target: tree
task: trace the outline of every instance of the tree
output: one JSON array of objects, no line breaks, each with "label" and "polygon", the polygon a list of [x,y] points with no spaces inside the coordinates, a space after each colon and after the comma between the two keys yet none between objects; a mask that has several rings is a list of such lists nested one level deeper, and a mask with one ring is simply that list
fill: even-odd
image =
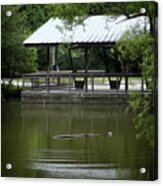
[{"label": "tree", "polygon": [[[125,72],[126,68],[128,72],[133,72],[136,68],[136,72],[140,72],[141,68],[141,65],[144,60],[144,57],[146,49],[150,47],[148,46],[151,45],[151,44],[150,38],[152,41],[152,37],[151,37],[147,34],[143,33],[143,31],[139,32],[135,31],[135,29],[131,31],[124,34],[119,40],[116,44],[118,51],[119,55],[118,56],[121,63],[122,69],[124,69]],[[144,76],[147,78],[149,77]],[[153,42],[151,43],[154,44]]]},{"label": "tree", "polygon": [[[140,1],[138,2],[119,2],[95,3],[86,3],[62,4],[46,5],[45,9],[48,15],[48,16],[59,17],[67,20],[67,23],[71,23],[74,19],[75,16],[79,16],[86,17],[92,15],[115,15],[113,16],[125,15],[126,19],[130,19],[141,16],[148,16],[150,21],[150,31],[151,35],[155,35],[155,28],[154,30],[156,20],[157,12],[157,3],[153,1],[146,1],[142,2]],[[146,9],[144,13],[141,13],[140,10],[142,8]]]},{"label": "tree", "polygon": [[145,138],[152,146],[154,145],[154,141],[156,125],[156,121],[157,117],[154,110],[157,106],[157,105],[154,100],[154,96],[153,92],[155,88],[155,78],[154,72],[156,60],[154,52],[154,47],[155,47],[154,43],[155,41],[151,35],[147,34],[141,34],[134,37],[131,36],[131,34],[127,33],[124,37],[120,39],[120,40],[117,44],[121,61],[128,63],[132,66],[132,64],[137,63],[141,72],[146,80],[146,85],[148,89],[152,90],[151,94],[147,93],[143,94],[134,93],[130,95],[130,107],[135,114],[135,116],[133,119],[135,127],[137,131],[137,135],[136,135],[138,139],[143,139]]},{"label": "tree", "polygon": [[[152,36],[155,36],[155,25],[157,14],[157,3],[153,1],[146,1],[142,2],[141,1],[137,2],[118,2],[100,3],[96,3],[90,4],[90,14],[96,15],[98,14],[102,14],[119,15],[125,15],[126,17],[126,19],[132,19],[136,17],[143,16],[147,16],[149,17],[150,27],[150,32]],[[145,12],[141,13],[139,9],[144,8]]]},{"label": "tree", "polygon": [[26,18],[26,23],[27,21],[28,26],[32,32],[33,32],[50,18],[48,11],[47,9],[46,11],[46,5],[40,4],[35,5],[29,4],[27,5],[21,5],[19,11],[25,14]]},{"label": "tree", "polygon": [[[28,28],[28,26],[25,13],[18,10],[20,10],[20,6],[8,6],[4,5],[6,6],[2,6],[2,32],[1,51],[2,57],[1,61],[2,74],[2,78],[9,78],[10,80],[10,84],[9,82],[10,85],[14,77],[22,76],[21,75],[22,73],[34,71],[37,69],[37,65],[36,61],[37,57],[36,53],[36,49],[30,48],[25,48],[22,43],[28,35],[29,35],[30,31]],[[6,13],[7,11],[11,11],[11,16],[7,16]]]},{"label": "tree", "polygon": [[[137,114],[134,119],[135,129],[136,127],[137,133],[137,138],[142,139],[145,137],[149,144],[153,146],[157,146],[156,144],[157,142],[155,134],[156,134],[157,126],[157,96],[155,90],[155,86],[156,81],[155,72],[156,57],[154,52],[155,48],[155,44],[154,46],[155,41],[151,36],[147,35],[141,35],[139,39],[138,46],[141,48],[142,52],[142,62],[140,65],[140,67],[146,80],[146,85],[148,90],[149,89],[152,91],[151,94],[137,95],[135,94],[131,95],[131,99],[130,104],[132,110]],[[140,106],[142,106],[142,109],[140,109]]]}]

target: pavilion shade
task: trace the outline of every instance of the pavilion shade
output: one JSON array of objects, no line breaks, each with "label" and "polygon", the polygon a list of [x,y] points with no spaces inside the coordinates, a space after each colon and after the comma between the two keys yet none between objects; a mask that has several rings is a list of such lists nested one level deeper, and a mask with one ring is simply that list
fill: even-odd
[{"label": "pavilion shade", "polygon": [[72,27],[68,29],[63,20],[58,18],[52,18],[50,19],[33,33],[33,34],[26,39],[23,43],[26,46],[49,45],[55,45],[68,43],[85,45],[83,44],[98,44],[103,43],[112,44],[116,42],[128,31],[135,29],[137,33],[144,30],[146,28],[147,32],[150,28],[149,24],[149,20],[147,17],[143,16],[127,20],[125,16],[120,16],[116,17],[112,16],[90,16],[85,19],[82,24],[75,24],[75,23],[70,26]]}]

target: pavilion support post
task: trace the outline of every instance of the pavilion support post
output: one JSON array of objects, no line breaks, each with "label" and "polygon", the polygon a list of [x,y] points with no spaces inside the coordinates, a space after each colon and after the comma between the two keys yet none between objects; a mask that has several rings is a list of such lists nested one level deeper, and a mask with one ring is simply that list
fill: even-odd
[{"label": "pavilion support post", "polygon": [[22,87],[24,90],[25,84],[25,79],[23,75],[22,81],[23,79],[22,83]]},{"label": "pavilion support post", "polygon": [[[52,65],[51,69],[54,71],[57,71],[59,68],[57,62],[58,49],[58,45],[54,45],[56,46],[53,46],[52,59]],[[60,83],[60,77],[57,77],[57,84],[59,87]]]},{"label": "pavilion support post", "polygon": [[94,91],[94,76],[92,76],[92,91]]},{"label": "pavilion support post", "polygon": [[126,73],[125,78],[125,92],[128,92],[128,75]]},{"label": "pavilion support post", "polygon": [[[73,73],[75,72],[73,61],[72,56],[72,49],[70,48],[68,48],[68,55],[71,68]],[[75,84],[75,77],[73,77],[74,82]],[[71,83],[71,81],[68,82]],[[70,85],[71,87],[71,84]]]},{"label": "pavilion support post", "polygon": [[69,92],[71,92],[71,76],[69,76]]},{"label": "pavilion support post", "polygon": [[50,59],[50,47],[47,47],[47,74],[46,83],[47,93],[49,93],[49,86],[50,84],[49,73]]},{"label": "pavilion support post", "polygon": [[90,67],[91,61],[91,53],[92,49],[90,47],[89,50],[87,46],[85,49],[85,76],[86,74],[85,79],[85,92],[88,92],[88,79],[87,75],[89,67]]},{"label": "pavilion support post", "polygon": [[32,89],[34,88],[34,83],[33,78],[31,79]]},{"label": "pavilion support post", "polygon": [[68,48],[68,52],[69,60],[71,66],[72,72],[76,72],[75,71],[73,63],[72,56],[71,48]]},{"label": "pavilion support post", "polygon": [[[52,69],[58,71],[59,69],[57,62],[58,62],[57,57],[58,59],[58,46],[55,46],[55,51],[54,55],[55,61],[54,69]],[[60,77],[58,75],[57,80],[57,85],[60,86]]]},{"label": "pavilion support post", "polygon": [[107,59],[106,50],[105,46],[104,48],[103,46],[103,55],[106,69],[107,74],[109,71],[109,67]]},{"label": "pavilion support post", "polygon": [[[109,67],[107,58],[106,49],[107,48],[103,47],[103,54],[105,65],[106,70],[105,70],[108,74],[109,70]],[[111,79],[110,75],[108,78],[110,84]]]},{"label": "pavilion support post", "polygon": [[128,66],[126,64],[125,69],[125,92],[128,92]]},{"label": "pavilion support post", "polygon": [[53,47],[53,51],[52,64],[52,70],[56,70],[56,65],[57,51],[57,46],[55,46]]},{"label": "pavilion support post", "polygon": [[117,74],[116,80],[116,84],[117,94],[119,90],[119,79]]},{"label": "pavilion support post", "polygon": [[[88,49],[86,46],[85,51],[85,74],[87,74],[88,70],[87,68],[88,60]],[[87,76],[85,76],[85,92],[89,91],[88,90],[88,80]]]},{"label": "pavilion support post", "polygon": [[143,93],[144,89],[144,77],[142,75],[141,80],[141,90]]}]

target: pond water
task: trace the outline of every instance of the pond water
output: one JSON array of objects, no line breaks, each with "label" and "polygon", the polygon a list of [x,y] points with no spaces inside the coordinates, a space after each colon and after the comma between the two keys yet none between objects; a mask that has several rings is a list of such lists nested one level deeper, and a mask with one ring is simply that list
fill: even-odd
[{"label": "pond water", "polygon": [[[111,107],[104,105],[38,105],[34,104],[30,105],[24,104],[17,100],[18,101],[9,101],[2,103],[2,176],[19,177],[41,177],[64,178],[78,178],[101,179],[126,179],[149,180],[154,179],[153,158],[153,149],[144,141],[137,140],[135,136],[135,130],[132,123],[133,113],[125,113],[125,108]],[[140,173],[140,168],[145,167],[146,171],[144,174]],[[6,164],[12,164],[12,169],[6,169]]]}]

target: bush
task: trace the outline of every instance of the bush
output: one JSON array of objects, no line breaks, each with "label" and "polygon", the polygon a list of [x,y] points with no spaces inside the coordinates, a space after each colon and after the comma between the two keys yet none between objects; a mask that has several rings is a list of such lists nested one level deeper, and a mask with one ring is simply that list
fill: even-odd
[{"label": "bush", "polygon": [[10,86],[2,84],[1,87],[1,99],[2,101],[9,98],[20,98],[22,89],[22,87],[11,85]]}]

